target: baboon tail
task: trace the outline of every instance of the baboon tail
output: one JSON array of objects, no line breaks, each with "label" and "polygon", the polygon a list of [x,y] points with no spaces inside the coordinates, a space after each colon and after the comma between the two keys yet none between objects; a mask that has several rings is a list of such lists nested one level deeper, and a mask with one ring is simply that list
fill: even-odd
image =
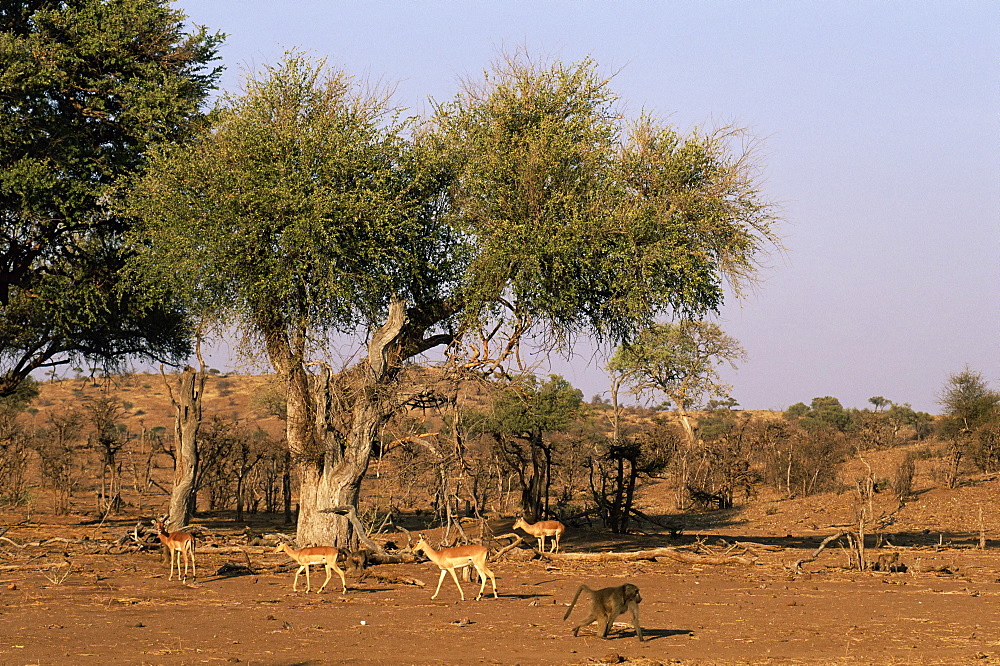
[{"label": "baboon tail", "polygon": [[578,599],[580,594],[585,590],[591,592],[590,588],[585,585],[581,585],[576,591],[572,601],[564,615],[564,620],[568,619]]}]

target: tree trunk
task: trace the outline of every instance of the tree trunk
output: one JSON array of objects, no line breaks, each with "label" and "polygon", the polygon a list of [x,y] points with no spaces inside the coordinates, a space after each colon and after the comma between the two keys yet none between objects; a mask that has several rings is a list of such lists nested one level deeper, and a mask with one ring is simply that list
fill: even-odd
[{"label": "tree trunk", "polygon": [[361,485],[381,428],[393,412],[392,404],[385,399],[386,389],[399,371],[398,359],[389,360],[390,349],[398,349],[398,341],[406,321],[404,300],[391,303],[387,321],[373,336],[369,344],[367,359],[357,373],[350,429],[345,439],[334,431],[330,424],[333,409],[328,369],[322,370],[310,392],[303,369],[301,381],[291,383],[288,399],[288,433],[293,452],[302,453],[300,467],[301,482],[297,537],[300,547],[310,544],[331,545],[338,548],[357,549],[358,538],[346,516],[321,511],[334,506],[357,506]]},{"label": "tree trunk", "polygon": [[547,517],[548,511],[548,495],[550,483],[551,465],[551,450],[543,444],[542,431],[533,431],[526,437],[530,447],[531,463],[530,473],[522,490],[522,502],[521,510],[524,517],[528,522],[536,522]]},{"label": "tree trunk", "polygon": [[202,400],[206,375],[203,361],[199,372],[189,366],[185,368],[178,381],[176,395],[163,375],[175,412],[175,438],[176,446],[174,460],[175,469],[168,514],[168,530],[174,531],[178,530],[189,522],[194,508],[192,500],[199,460],[198,456],[197,437],[202,418]]},{"label": "tree trunk", "polygon": [[678,407],[677,410],[678,415],[689,446],[694,447],[697,443],[697,437],[689,415],[684,407]]}]

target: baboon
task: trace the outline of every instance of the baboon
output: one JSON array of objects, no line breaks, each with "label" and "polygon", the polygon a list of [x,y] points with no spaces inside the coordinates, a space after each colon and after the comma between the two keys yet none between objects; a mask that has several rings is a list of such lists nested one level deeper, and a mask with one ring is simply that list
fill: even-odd
[{"label": "baboon", "polygon": [[370,552],[366,548],[361,550],[353,551],[349,553],[346,559],[346,570],[348,574],[353,575],[363,575],[368,566],[370,558]]},{"label": "baboon", "polygon": [[899,562],[899,552],[892,552],[890,553],[883,553],[879,555],[876,561],[871,564],[872,571],[896,572],[900,572],[904,573],[908,570],[906,565]]},{"label": "baboon", "polygon": [[642,599],[638,587],[633,584],[625,584],[620,586],[610,587],[594,590],[585,585],[581,585],[577,590],[571,603],[564,616],[564,620],[568,619],[574,607],[581,592],[585,591],[591,594],[591,608],[589,614],[582,623],[573,629],[573,635],[577,637],[579,629],[597,620],[599,626],[598,635],[603,639],[607,639],[616,618],[627,610],[631,611],[634,630],[639,641],[644,641],[639,619],[638,606]]}]

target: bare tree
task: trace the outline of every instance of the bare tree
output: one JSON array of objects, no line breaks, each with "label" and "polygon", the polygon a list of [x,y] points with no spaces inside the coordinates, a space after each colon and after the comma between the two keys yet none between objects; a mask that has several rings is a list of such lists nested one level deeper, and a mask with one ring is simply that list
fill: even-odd
[{"label": "bare tree", "polygon": [[105,394],[92,400],[86,407],[95,432],[90,444],[99,451],[101,459],[101,488],[97,498],[99,512],[116,511],[122,506],[121,490],[121,464],[117,455],[127,442],[128,438],[120,423],[127,411],[125,404],[117,398]]},{"label": "bare tree", "polygon": [[81,476],[82,471],[78,455],[85,416],[78,411],[66,411],[48,414],[47,425],[40,430],[33,443],[41,461],[41,472],[44,482],[53,492],[53,509],[56,514],[66,514],[69,510],[73,491]]},{"label": "bare tree", "polygon": [[177,530],[187,524],[196,509],[195,481],[199,465],[198,434],[202,420],[202,405],[206,376],[206,367],[200,351],[200,338],[196,345],[199,370],[186,366],[178,378],[176,392],[161,369],[161,375],[168,392],[174,411],[175,444],[174,453],[174,476],[168,515],[168,530]]}]

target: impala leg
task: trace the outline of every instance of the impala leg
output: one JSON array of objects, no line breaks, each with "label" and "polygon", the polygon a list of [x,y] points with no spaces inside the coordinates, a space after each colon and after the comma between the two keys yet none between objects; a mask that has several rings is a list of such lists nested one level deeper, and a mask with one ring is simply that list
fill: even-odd
[{"label": "impala leg", "polygon": [[[458,588],[460,592],[461,600],[464,601],[464,591],[460,584],[454,567],[448,570],[449,571]],[[444,573],[442,572],[442,578]]]},{"label": "impala leg", "polygon": [[482,568],[477,567],[481,582],[481,588],[479,594],[476,598],[478,600],[481,598],[485,589],[485,584],[488,576],[492,583],[493,589],[494,597],[498,599],[498,596],[494,573],[484,565]]},{"label": "impala leg", "polygon": [[[496,599],[498,599],[497,586],[496,587],[495,574],[489,569],[485,569],[486,572],[490,577],[493,589],[494,597]],[[485,580],[484,583],[485,585]]]},{"label": "impala leg", "polygon": [[345,572],[341,569],[339,567],[335,561],[333,564],[333,568],[338,574],[342,582],[342,592],[345,593],[347,592],[346,583]]},{"label": "impala leg", "polygon": [[495,599],[497,597],[495,578],[492,571],[484,567],[482,568],[477,566],[476,568],[480,578],[481,586],[478,594],[475,600],[478,600],[482,598],[488,576],[492,580]]},{"label": "impala leg", "polygon": [[432,600],[436,598],[440,590],[441,585],[447,572],[443,568],[440,573],[439,580],[436,590],[434,594],[431,598]]},{"label": "impala leg", "polygon": [[323,564],[325,565],[326,577],[324,582],[317,592],[320,593],[324,590],[332,575],[331,567],[328,561]]},{"label": "impala leg", "polygon": [[309,593],[311,590],[310,567],[311,568],[310,564],[306,564],[302,566],[304,567],[307,581],[307,587],[305,593]]},{"label": "impala leg", "polygon": [[299,569],[297,570],[293,584],[293,591],[297,592],[297,582],[302,571],[307,568],[305,565],[300,565]]}]

